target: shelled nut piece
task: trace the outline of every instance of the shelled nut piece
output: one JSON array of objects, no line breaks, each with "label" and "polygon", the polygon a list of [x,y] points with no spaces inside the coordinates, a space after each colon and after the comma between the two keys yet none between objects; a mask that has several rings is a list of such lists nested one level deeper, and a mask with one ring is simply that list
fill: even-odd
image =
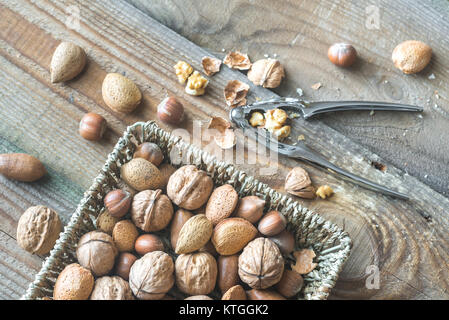
[{"label": "shelled nut piece", "polygon": [[284,68],[283,67],[278,60],[269,58],[259,60],[252,64],[251,69],[249,70],[247,75],[249,80],[252,81],[256,85],[262,86],[266,88],[275,88],[279,86],[282,80],[285,76]]},{"label": "shelled nut piece", "polygon": [[233,108],[236,107],[242,106],[246,104],[246,97],[248,92],[250,88],[249,85],[238,80],[230,80],[227,84],[224,90],[224,94],[225,100],[227,105]]},{"label": "shelled nut piece", "polygon": [[107,106],[117,112],[130,113],[141,103],[142,95],[139,89],[133,81],[122,75],[118,73],[108,73],[103,81],[102,88],[102,93],[103,99]]},{"label": "shelled nut piece", "polygon": [[75,44],[70,42],[61,42],[56,49],[52,57],[50,66],[51,82],[56,83],[70,80],[77,76],[84,68],[87,60],[87,57],[85,52],[82,48]]},{"label": "shelled nut piece", "polygon": [[172,258],[167,253],[160,251],[154,251],[146,254],[132,265],[129,276],[129,284],[134,294],[138,299],[147,300],[157,300],[163,298],[166,293],[171,289],[175,281],[174,276],[174,264]]},{"label": "shelled nut piece", "polygon": [[43,164],[36,158],[30,155],[22,153],[11,153],[7,154],[0,154],[0,174],[1,174],[10,179],[25,182],[32,182],[37,180],[43,177],[47,172]]},{"label": "shelled nut piece", "polygon": [[211,240],[217,252],[222,255],[231,255],[235,254],[244,248],[250,241],[254,239],[257,234],[257,229],[247,220],[240,218],[227,218],[217,224],[214,229]]},{"label": "shelled nut piece", "polygon": [[47,254],[52,249],[56,242],[62,229],[62,224],[57,213],[53,210],[47,207],[40,205],[29,208],[23,213],[18,222],[16,238],[20,247],[29,252],[35,254]]},{"label": "shelled nut piece", "polygon": [[221,60],[218,59],[213,57],[203,57],[202,60],[202,64],[204,72],[207,76],[211,76],[218,72],[219,72],[221,64]]},{"label": "shelled nut piece", "polygon": [[150,189],[157,189],[161,188],[164,181],[161,173],[157,167],[149,161],[142,158],[135,158],[130,161],[122,165],[121,170],[121,178],[128,184],[133,188],[139,191]]},{"label": "shelled nut piece", "polygon": [[176,244],[175,251],[178,254],[184,254],[193,252],[198,250],[204,246],[210,240],[213,230],[213,224],[205,215],[201,214],[197,214],[186,221],[180,230],[178,239]]},{"label": "shelled nut piece", "polygon": [[117,276],[104,276],[97,279],[90,297],[90,300],[134,300],[131,289],[127,281]]},{"label": "shelled nut piece", "polygon": [[306,274],[312,271],[317,265],[317,263],[314,263],[313,260],[316,256],[314,251],[310,249],[301,249],[303,250],[295,251],[293,254],[296,260],[296,264],[292,265],[292,269],[300,274]]},{"label": "shelled nut piece", "polygon": [[235,217],[239,217],[245,219],[254,224],[259,221],[263,214],[264,207],[266,202],[262,199],[257,196],[247,196],[240,199],[237,207],[235,211]]},{"label": "shelled nut piece", "polygon": [[316,192],[316,195],[322,198],[323,199],[325,199],[329,197],[333,194],[333,190],[330,186],[326,185],[319,187]]},{"label": "shelled nut piece", "polygon": [[356,61],[357,53],[355,49],[352,45],[345,43],[336,43],[329,47],[328,52],[328,57],[331,62],[336,65],[342,67],[349,67]]},{"label": "shelled nut piece", "polygon": [[81,120],[79,126],[79,133],[84,139],[94,141],[99,141],[102,137],[106,129],[107,124],[105,119],[101,115],[91,112],[84,115]]},{"label": "shelled nut piece", "polygon": [[240,279],[251,287],[257,289],[265,289],[272,286],[280,281],[284,270],[284,261],[279,249],[270,239],[260,237],[250,242],[244,249],[239,258],[239,273]]},{"label": "shelled nut piece", "polygon": [[66,266],[63,270],[59,275],[56,281],[53,291],[53,300],[87,300],[91,293],[94,286],[94,278],[90,270],[83,267],[76,263],[74,263]]},{"label": "shelled nut piece", "polygon": [[131,216],[132,220],[137,227],[146,232],[152,232],[164,229],[170,222],[173,216],[173,212],[174,212],[172,204],[170,200],[166,195],[162,194],[162,190],[159,189],[155,190],[147,190],[137,193],[133,200],[131,210]]},{"label": "shelled nut piece", "polygon": [[173,97],[167,97],[161,101],[157,108],[157,113],[159,120],[165,123],[173,125],[179,125],[183,121],[184,117],[184,108],[183,104]]},{"label": "shelled nut piece", "polygon": [[208,295],[214,288],[216,283],[217,273],[217,264],[215,258],[207,252],[197,252],[196,253],[184,254],[179,255],[175,262],[176,285],[181,292],[191,295]]},{"label": "shelled nut piece", "polygon": [[104,204],[110,215],[118,219],[123,217],[128,212],[131,205],[132,198],[129,192],[120,189],[116,189],[107,193],[103,200]]},{"label": "shelled nut piece", "polygon": [[91,232],[84,234],[80,239],[77,246],[76,255],[79,263],[82,266],[89,269],[97,277],[105,275],[111,271],[114,266],[115,259],[118,253],[118,251],[111,236],[101,231],[91,231]]},{"label": "shelled nut piece", "polygon": [[176,65],[174,66],[175,72],[177,76],[178,80],[179,83],[184,84],[193,71],[193,68],[187,63],[183,61],[178,61]]},{"label": "shelled nut piece", "polygon": [[138,145],[133,155],[133,158],[142,158],[150,162],[156,166],[157,167],[161,164],[164,159],[164,156],[162,151],[158,145],[154,143],[148,142],[142,142],[144,143]]},{"label": "shelled nut piece", "polygon": [[273,136],[279,140],[281,140],[289,136],[291,131],[291,127],[285,124],[288,118],[287,114],[284,110],[280,109],[274,109],[270,110],[264,113],[265,121],[264,128],[270,132]]},{"label": "shelled nut piece", "polygon": [[229,52],[225,57],[223,61],[224,64],[231,68],[241,70],[248,70],[251,66],[252,65],[249,58],[247,54],[244,54],[238,51],[234,51],[236,52]]},{"label": "shelled nut piece", "polygon": [[265,125],[265,118],[263,114],[259,112],[253,112],[251,115],[249,122],[250,122],[251,126],[256,127],[261,127]]},{"label": "shelled nut piece", "polygon": [[185,92],[191,95],[197,96],[202,95],[205,93],[205,89],[207,86],[209,81],[201,75],[198,71],[194,71],[192,75],[188,78],[187,84],[185,88]]},{"label": "shelled nut piece", "polygon": [[315,189],[312,185],[312,183],[308,174],[303,168],[299,167],[295,167],[290,171],[286,177],[284,187],[287,192],[294,195],[302,198],[311,199],[315,199]]},{"label": "shelled nut piece", "polygon": [[237,205],[239,198],[237,193],[235,189],[229,184],[225,184],[215,189],[210,196],[206,206],[206,211],[205,216],[211,221],[214,226],[218,224],[218,223],[231,215]]},{"label": "shelled nut piece", "polygon": [[392,59],[394,64],[396,68],[400,69],[403,73],[407,74],[411,74],[419,72],[427,66],[431,59],[432,51],[431,47],[424,43],[420,41],[413,40],[409,40],[401,43],[394,48],[392,55]]}]

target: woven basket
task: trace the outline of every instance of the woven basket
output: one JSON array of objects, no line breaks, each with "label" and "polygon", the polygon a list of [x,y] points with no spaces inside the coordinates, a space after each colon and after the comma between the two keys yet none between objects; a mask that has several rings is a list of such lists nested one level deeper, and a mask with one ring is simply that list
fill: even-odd
[{"label": "woven basket", "polygon": [[298,295],[297,299],[326,299],[335,283],[344,263],[349,255],[352,244],[348,234],[335,225],[309,210],[285,195],[279,193],[242,171],[236,170],[234,166],[226,163],[217,161],[214,157],[194,146],[185,143],[159,128],[154,122],[150,121],[146,123],[138,122],[128,128],[113,150],[109,155],[106,163],[90,188],[85,194],[50,254],[46,259],[41,270],[30,285],[22,299],[40,299],[44,297],[52,297],[54,284],[58,275],[67,265],[76,261],[76,246],[81,236],[86,233],[95,229],[95,220],[97,216],[103,209],[103,198],[108,192],[117,187],[121,165],[131,160],[136,146],[144,141],[153,142],[159,145],[164,153],[166,159],[175,152],[183,158],[184,164],[193,164],[205,171],[212,177],[215,185],[230,184],[235,188],[241,197],[249,195],[257,195],[265,199],[270,210],[276,209],[286,216],[288,223],[287,228],[295,234],[296,245],[301,248],[312,248],[317,256],[317,267],[304,277],[305,283],[303,291]]}]

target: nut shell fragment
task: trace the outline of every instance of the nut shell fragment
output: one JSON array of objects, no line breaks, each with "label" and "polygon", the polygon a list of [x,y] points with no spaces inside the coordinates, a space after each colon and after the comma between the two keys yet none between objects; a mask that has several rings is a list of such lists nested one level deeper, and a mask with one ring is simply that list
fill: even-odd
[{"label": "nut shell fragment", "polygon": [[204,72],[207,76],[211,76],[218,72],[219,72],[222,61],[218,59],[213,57],[203,57],[202,60],[202,64]]},{"label": "nut shell fragment", "polygon": [[312,271],[317,265],[317,263],[314,263],[313,260],[316,256],[313,250],[309,249],[301,249],[303,250],[293,252],[293,256],[294,256],[296,260],[296,264],[292,265],[292,269],[300,274],[306,274]]},{"label": "nut shell fragment", "polygon": [[247,54],[244,54],[238,51],[234,51],[236,52],[229,52],[226,56],[223,61],[224,64],[231,68],[241,70],[246,70],[250,69],[252,64],[251,63],[249,58]]},{"label": "nut shell fragment", "polygon": [[246,97],[248,92],[250,88],[249,85],[238,80],[232,80],[227,83],[227,84],[224,90],[224,95],[227,105],[231,107],[238,107],[246,104]]},{"label": "nut shell fragment", "polygon": [[208,129],[212,130],[212,132],[215,141],[218,146],[223,149],[228,149],[232,148],[236,144],[236,140],[234,130],[229,128],[232,126],[230,122],[220,117],[214,117],[209,120]]}]

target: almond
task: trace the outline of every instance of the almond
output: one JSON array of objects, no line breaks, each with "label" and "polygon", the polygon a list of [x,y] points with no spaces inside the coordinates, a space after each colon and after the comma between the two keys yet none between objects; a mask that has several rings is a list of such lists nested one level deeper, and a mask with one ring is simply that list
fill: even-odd
[{"label": "almond", "polygon": [[70,80],[77,76],[83,69],[86,63],[87,59],[86,54],[82,48],[70,42],[61,42],[56,49],[53,55],[50,66],[51,82],[56,83]]},{"label": "almond", "polygon": [[108,73],[105,78],[102,85],[102,93],[103,99],[107,106],[117,112],[128,113],[132,112],[140,103],[142,98],[142,94],[134,82],[126,77],[120,74],[116,73]]},{"label": "almond", "polygon": [[229,218],[223,220],[217,224],[213,232],[212,237],[212,241],[218,253],[222,255],[231,255],[236,253],[243,249],[250,241],[254,239],[258,232],[256,228],[248,221],[244,219],[240,218]]},{"label": "almond", "polygon": [[203,247],[209,240],[212,234],[213,230],[213,226],[211,222],[205,215],[200,214],[194,216],[188,220],[182,227],[180,231],[176,246],[175,252],[178,254],[184,254],[193,252]]},{"label": "almond", "polygon": [[37,180],[43,177],[47,172],[45,168],[41,162],[36,158],[27,154],[19,153],[14,153],[10,154],[0,154],[0,174],[2,174],[7,178],[16,180],[24,182],[32,182]]},{"label": "almond", "polygon": [[425,68],[430,61],[432,55],[432,51],[431,47],[424,43],[420,41],[413,40],[409,40],[403,42],[396,46],[392,54],[392,59],[394,64],[396,68],[400,69],[403,73],[407,74],[411,74],[419,72]]},{"label": "almond", "polygon": [[226,218],[230,216],[234,210],[239,200],[238,195],[234,188],[230,184],[226,184],[215,189],[212,193],[207,203],[206,210],[206,217],[214,224],[212,225],[216,225],[221,221]]}]

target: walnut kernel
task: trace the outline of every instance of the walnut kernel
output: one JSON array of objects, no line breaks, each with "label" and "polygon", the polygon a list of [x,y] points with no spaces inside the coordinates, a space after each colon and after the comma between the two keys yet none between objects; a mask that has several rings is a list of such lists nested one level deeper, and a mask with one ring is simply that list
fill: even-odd
[{"label": "walnut kernel", "polygon": [[188,79],[187,84],[185,90],[185,92],[191,95],[197,96],[202,95],[205,93],[205,89],[207,86],[209,81],[205,78],[197,71],[195,71]]},{"label": "walnut kernel", "polygon": [[184,84],[190,75],[193,71],[193,68],[187,63],[183,61],[178,61],[178,62],[174,67],[176,74],[178,78],[179,83]]},{"label": "walnut kernel", "polygon": [[329,197],[333,194],[333,190],[330,186],[326,185],[319,187],[316,192],[316,195],[322,198],[323,199],[325,199]]}]

